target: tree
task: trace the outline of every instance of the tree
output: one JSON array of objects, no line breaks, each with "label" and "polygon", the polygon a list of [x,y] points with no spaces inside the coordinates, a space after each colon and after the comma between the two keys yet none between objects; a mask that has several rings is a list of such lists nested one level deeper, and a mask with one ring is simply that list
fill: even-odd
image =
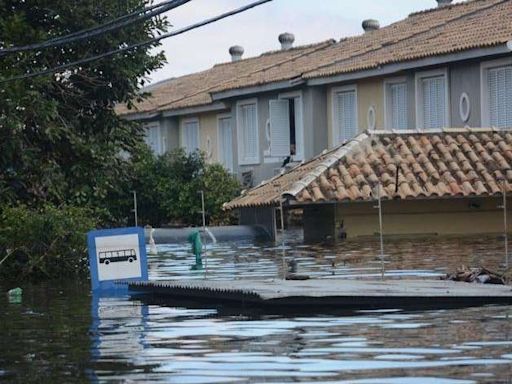
[{"label": "tree", "polygon": [[[132,152],[141,141],[143,133],[140,125],[121,120],[114,112],[115,103],[129,103],[140,97],[138,91],[151,71],[161,67],[165,60],[163,53],[152,53],[154,45],[125,52],[56,74],[8,82],[0,84],[0,206],[22,203],[37,207],[48,203],[106,207],[109,197],[127,182]],[[144,0],[25,0],[0,0],[0,47],[19,46],[47,40],[99,25],[143,7],[148,3]],[[0,81],[18,75],[58,66],[125,46],[142,42],[165,31],[168,25],[165,19],[156,18],[141,22],[82,41],[48,49],[0,55]]]}]

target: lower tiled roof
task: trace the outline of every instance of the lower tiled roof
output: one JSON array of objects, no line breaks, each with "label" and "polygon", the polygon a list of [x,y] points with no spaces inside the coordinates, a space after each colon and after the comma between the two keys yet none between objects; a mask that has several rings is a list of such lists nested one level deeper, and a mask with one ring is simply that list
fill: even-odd
[{"label": "lower tiled roof", "polygon": [[225,205],[225,209],[277,205],[281,202],[305,204],[311,203],[367,201],[375,199],[375,192],[380,184],[380,194],[383,199],[405,199],[484,196],[498,195],[502,193],[502,180],[507,180],[507,190],[512,191],[512,132],[489,129],[446,129],[438,132],[416,132],[402,133],[375,131],[362,134],[352,140],[252,189]]}]

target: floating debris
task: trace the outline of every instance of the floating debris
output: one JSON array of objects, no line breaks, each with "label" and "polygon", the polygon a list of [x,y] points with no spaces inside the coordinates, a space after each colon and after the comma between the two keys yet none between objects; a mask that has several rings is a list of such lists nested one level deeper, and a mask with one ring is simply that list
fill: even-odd
[{"label": "floating debris", "polygon": [[22,301],[22,295],[23,291],[21,288],[17,287],[17,288],[12,289],[7,292],[8,298],[9,303],[14,304],[20,304]]},{"label": "floating debris", "polygon": [[469,268],[464,265],[457,269],[455,273],[447,274],[444,280],[448,280],[462,282],[475,283],[486,284],[505,285],[508,280],[505,276],[495,272],[489,270],[483,267],[475,268]]}]

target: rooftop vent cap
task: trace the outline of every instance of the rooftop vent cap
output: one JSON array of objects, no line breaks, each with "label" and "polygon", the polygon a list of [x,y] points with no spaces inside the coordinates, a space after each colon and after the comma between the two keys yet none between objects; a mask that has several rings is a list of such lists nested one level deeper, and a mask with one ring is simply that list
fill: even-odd
[{"label": "rooftop vent cap", "polygon": [[279,35],[278,39],[281,44],[281,49],[283,50],[287,50],[292,48],[295,40],[295,36],[291,33],[286,32]]},{"label": "rooftop vent cap", "polygon": [[367,32],[374,31],[380,29],[380,24],[378,20],[372,19],[367,19],[362,22],[362,27],[366,33]]},{"label": "rooftop vent cap", "polygon": [[438,6],[439,8],[451,5],[451,4],[453,0],[436,0],[438,4]]},{"label": "rooftop vent cap", "polygon": [[232,62],[236,62],[241,60],[244,53],[244,48],[241,46],[236,45],[229,48],[229,52],[231,56]]}]

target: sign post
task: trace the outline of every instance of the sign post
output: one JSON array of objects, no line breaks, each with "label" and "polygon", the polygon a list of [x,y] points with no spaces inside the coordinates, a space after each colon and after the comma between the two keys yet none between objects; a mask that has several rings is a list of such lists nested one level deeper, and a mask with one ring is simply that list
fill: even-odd
[{"label": "sign post", "polygon": [[92,291],[124,290],[128,287],[116,283],[122,281],[141,281],[148,280],[147,259],[146,253],[144,232],[143,228],[126,228],[92,231],[88,233],[89,262],[91,274]]}]

